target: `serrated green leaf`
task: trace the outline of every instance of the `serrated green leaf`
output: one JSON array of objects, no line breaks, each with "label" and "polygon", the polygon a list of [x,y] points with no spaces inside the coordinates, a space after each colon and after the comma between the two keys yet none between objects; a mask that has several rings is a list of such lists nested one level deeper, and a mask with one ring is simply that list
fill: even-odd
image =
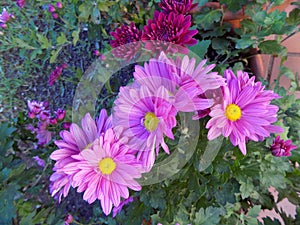
[{"label": "serrated green leaf", "polygon": [[28,49],[26,50],[31,50],[36,49],[36,48],[30,45],[23,40],[19,38],[15,38],[13,39],[16,44],[14,45],[19,47],[21,48]]},{"label": "serrated green leaf", "polygon": [[60,34],[61,35],[57,37],[56,42],[57,40],[57,45],[62,45],[66,43],[67,41],[65,34],[61,32]]},{"label": "serrated green leaf", "polygon": [[196,45],[192,46],[189,47],[189,50],[196,54],[196,55],[202,59],[203,59],[211,42],[210,40],[201,40],[203,41],[198,41],[198,43]]},{"label": "serrated green leaf", "polygon": [[263,53],[267,54],[280,55],[283,50],[284,47],[279,44],[276,40],[267,40],[262,42],[261,42],[258,47],[259,47],[259,48],[262,52]]},{"label": "serrated green leaf", "polygon": [[79,10],[80,14],[79,15],[79,19],[84,21],[88,21],[89,18],[91,14],[92,8],[92,4],[88,3],[84,2],[86,3],[84,3],[79,6]]},{"label": "serrated green leaf", "polygon": [[41,49],[47,49],[51,47],[51,42],[48,41],[47,37],[38,33],[36,33],[37,37],[38,37],[38,41],[39,41],[41,45]]},{"label": "serrated green leaf", "polygon": [[1,224],[4,225],[11,225],[12,221],[12,218],[16,217],[16,209],[14,205],[14,200],[15,196],[17,196],[19,192],[18,191],[19,187],[18,185],[14,183],[10,183],[5,189],[0,192],[0,196],[1,208],[0,206]]},{"label": "serrated green leaf", "polygon": [[220,219],[220,215],[224,214],[223,213],[223,212],[220,208],[216,208],[209,206],[211,207],[206,208],[205,211],[202,207],[195,215],[194,224],[201,225],[215,225],[219,224]]},{"label": "serrated green leaf", "polygon": [[287,23],[290,25],[299,25],[300,23],[300,9],[298,8],[293,9],[289,14],[289,17],[287,19]]},{"label": "serrated green leaf", "polygon": [[239,49],[245,49],[252,46],[252,45],[257,41],[250,38],[252,37],[242,37],[241,39],[237,39],[236,42],[236,48]]},{"label": "serrated green leaf", "polygon": [[219,22],[221,18],[222,14],[219,9],[216,10],[212,10],[205,14],[201,14],[196,16],[194,23],[201,27],[201,28],[206,29],[208,26],[209,25],[215,22]]},{"label": "serrated green leaf", "polygon": [[252,182],[249,177],[246,181],[247,182],[240,181],[239,183],[241,184],[240,189],[242,199],[244,199],[250,196],[251,193],[253,192],[254,188],[253,182]]},{"label": "serrated green leaf", "polygon": [[54,63],[56,60],[62,48],[62,47],[57,48],[59,49],[53,50],[51,52],[50,63]]},{"label": "serrated green leaf", "polygon": [[73,31],[72,34],[73,40],[73,44],[75,47],[79,39],[79,35],[80,31],[79,28],[77,31]]}]

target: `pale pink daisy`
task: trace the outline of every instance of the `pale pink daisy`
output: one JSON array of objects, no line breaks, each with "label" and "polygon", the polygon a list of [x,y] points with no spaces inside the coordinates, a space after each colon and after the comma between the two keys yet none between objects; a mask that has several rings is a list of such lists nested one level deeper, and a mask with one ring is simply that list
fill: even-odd
[{"label": "pale pink daisy", "polygon": [[129,192],[128,188],[137,191],[141,190],[141,186],[134,180],[141,177],[141,172],[139,164],[138,164],[135,156],[129,148],[124,143],[124,141],[119,141],[118,135],[111,127],[93,143],[89,148],[82,151],[77,155],[71,156],[78,161],[70,163],[63,168],[66,174],[74,175],[73,179],[74,181],[72,185],[78,187],[77,192],[84,192],[83,199],[87,201],[91,204],[96,200],[100,200],[103,212],[107,215],[111,212],[113,206],[119,206],[121,202],[121,198],[125,199],[129,198]]},{"label": "pale pink daisy", "polygon": [[76,123],[72,123],[70,127],[70,131],[64,130],[60,132],[61,140],[54,141],[59,149],[54,151],[50,156],[51,159],[56,161],[55,165],[53,169],[55,171],[50,178],[51,184],[50,188],[52,196],[58,195],[59,201],[61,200],[62,194],[65,198],[69,191],[72,181],[73,175],[65,174],[64,171],[64,167],[70,163],[78,161],[72,158],[73,155],[79,154],[82,150],[86,148],[91,144],[109,128],[111,127],[111,117],[108,117],[106,110],[102,109],[100,113],[99,117],[96,121],[91,118],[90,114],[86,114],[84,118],[81,121],[82,129]]},{"label": "pale pink daisy", "polygon": [[156,92],[151,92],[145,85],[143,86],[134,88],[133,86],[121,87],[120,89],[119,96],[115,101],[113,116],[113,125],[117,127],[122,127],[124,130],[123,135],[129,138],[128,144],[134,149],[138,149],[138,159],[145,158],[144,162],[145,170],[149,171],[153,165],[155,158],[154,150],[155,148],[158,155],[160,145],[168,155],[169,153],[169,149],[164,140],[164,134],[169,138],[174,139],[172,129],[176,124],[176,117],[177,111],[173,104],[173,98],[170,97],[167,89],[162,86],[158,86]]},{"label": "pale pink daisy", "polygon": [[243,154],[246,155],[246,143],[249,139],[255,141],[262,141],[266,137],[270,136],[270,133],[276,133],[283,132],[283,128],[271,124],[277,121],[277,115],[278,107],[270,104],[271,100],[281,97],[270,90],[264,90],[264,86],[262,86],[261,82],[254,82],[255,77],[249,78],[249,76],[246,72],[238,71],[237,76],[230,70],[226,70],[224,76],[227,81],[227,86],[222,87],[223,89],[223,102],[214,106],[209,114],[211,118],[207,123],[206,128],[209,128],[208,139],[211,140],[221,135],[228,137],[234,146],[238,146]]}]

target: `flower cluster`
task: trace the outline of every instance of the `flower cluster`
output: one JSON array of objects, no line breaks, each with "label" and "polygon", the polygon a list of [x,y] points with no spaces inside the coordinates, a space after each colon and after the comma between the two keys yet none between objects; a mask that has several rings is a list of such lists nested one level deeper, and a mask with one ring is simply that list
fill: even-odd
[{"label": "flower cluster", "polygon": [[14,18],[14,15],[7,12],[8,11],[4,8],[3,7],[2,13],[0,15],[0,27],[2,28],[6,28],[7,26],[6,22],[7,23],[11,18]]},{"label": "flower cluster", "polygon": [[63,7],[62,3],[60,2],[56,2],[56,8],[53,4],[49,4],[48,7],[48,11],[53,15],[51,16],[55,19],[57,19],[59,15],[56,13],[57,8],[58,9],[62,9]]},{"label": "flower cluster", "polygon": [[28,125],[27,129],[33,131],[31,132],[36,133],[36,137],[38,140],[38,145],[42,146],[50,142],[53,135],[53,133],[52,132],[48,130],[48,126],[51,125],[56,125],[59,121],[63,121],[65,117],[66,113],[66,111],[62,109],[59,108],[58,110],[53,113],[49,110],[49,103],[47,102],[30,101],[28,99],[27,103],[28,107],[28,117],[32,119],[37,118],[38,120],[38,125],[36,129],[33,125]]},{"label": "flower cluster", "polygon": [[51,72],[49,77],[48,84],[51,86],[53,86],[55,82],[61,75],[63,71],[63,69],[66,69],[67,68],[67,64],[65,63],[61,64],[63,65],[58,66]]},{"label": "flower cluster", "polygon": [[192,23],[190,15],[186,15],[199,4],[192,4],[192,0],[187,0],[185,1],[161,1],[160,6],[164,12],[154,11],[154,19],[149,19],[147,25],[145,25],[143,30],[139,30],[133,22],[128,26],[124,25],[120,28],[117,28],[115,32],[109,33],[115,38],[110,43],[113,48],[117,48],[113,52],[116,57],[123,58],[129,60],[134,57],[141,46],[140,40],[146,43],[145,48],[158,55],[163,51],[167,53],[172,53],[179,52],[184,54],[188,53],[187,46],[195,45],[198,42],[192,37],[199,32],[196,30],[190,30]]},{"label": "flower cluster", "polygon": [[[194,112],[193,120],[196,120],[207,115],[211,117],[206,126],[209,130],[207,139],[211,140],[221,135],[229,138],[232,144],[239,147],[242,153],[246,155],[246,142],[251,141],[262,141],[272,133],[278,133],[284,130],[280,127],[273,125],[277,118],[278,107],[270,104],[273,99],[280,97],[272,91],[265,90],[260,81],[256,82],[246,72],[238,71],[237,76],[230,70],[224,71],[224,77],[212,71],[215,65],[206,65],[207,61],[203,60],[197,66],[195,59],[187,56],[174,58],[169,58],[162,52],[158,58],[151,59],[143,66],[135,65],[134,80],[130,85],[120,88],[119,94],[114,103],[112,115],[108,117],[107,112],[102,110],[98,119],[93,120],[88,113],[82,120],[82,129],[76,124],[71,124],[70,131],[62,131],[60,135],[62,139],[54,143],[60,148],[51,154],[51,159],[55,160],[54,173],[51,177],[51,192],[53,196],[66,197],[70,187],[77,188],[77,192],[84,192],[83,199],[91,203],[99,199],[104,213],[108,215],[114,206],[113,217],[121,210],[122,206],[134,200],[129,195],[128,188],[137,191],[142,187],[134,180],[152,169],[161,147],[168,155],[171,152],[165,140],[174,138],[173,130],[177,123],[176,117],[179,112]],[[289,151],[295,148],[289,141],[285,142],[277,138],[271,149],[276,156],[289,155]]]}]

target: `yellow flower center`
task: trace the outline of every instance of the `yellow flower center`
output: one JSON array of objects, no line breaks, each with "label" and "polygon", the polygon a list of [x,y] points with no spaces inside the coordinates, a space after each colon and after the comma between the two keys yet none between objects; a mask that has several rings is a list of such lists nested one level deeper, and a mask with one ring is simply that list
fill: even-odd
[{"label": "yellow flower center", "polygon": [[110,175],[116,168],[116,164],[113,160],[112,158],[106,157],[108,158],[103,158],[98,164],[98,166],[100,170],[103,173],[101,174]]},{"label": "yellow flower center", "polygon": [[226,111],[225,114],[228,119],[232,121],[235,121],[241,118],[242,114],[242,112],[239,106],[235,104],[230,104],[226,107]]},{"label": "yellow flower center", "polygon": [[144,118],[144,126],[145,126],[147,130],[151,132],[157,128],[159,121],[159,120],[155,115],[154,113],[150,112],[146,113],[146,114]]}]

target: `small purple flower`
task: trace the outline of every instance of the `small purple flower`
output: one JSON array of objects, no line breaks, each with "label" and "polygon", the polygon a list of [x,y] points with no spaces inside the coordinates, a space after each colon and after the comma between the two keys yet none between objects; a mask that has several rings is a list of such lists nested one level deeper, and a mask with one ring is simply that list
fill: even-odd
[{"label": "small purple flower", "polygon": [[273,143],[270,148],[271,152],[272,150],[272,155],[278,157],[287,156],[291,156],[290,150],[291,151],[297,148],[297,146],[293,145],[291,140],[286,140],[280,139],[280,136],[278,135],[273,142]]},{"label": "small purple flower", "polygon": [[71,214],[67,214],[64,219],[65,225],[68,225],[74,221],[74,220]]},{"label": "small purple flower", "polygon": [[25,6],[26,2],[25,0],[17,0],[17,5],[19,8],[23,8]]},{"label": "small purple flower", "polygon": [[59,108],[55,113],[58,120],[60,120],[60,121],[64,119],[66,114],[66,111],[62,109]]},{"label": "small purple flower", "polygon": [[38,116],[38,120],[39,119],[42,121],[47,121],[48,122],[51,116],[50,111],[48,110],[44,110],[40,112]]},{"label": "small purple flower", "polygon": [[65,122],[63,123],[63,127],[65,130],[69,130],[70,129],[71,123],[69,122]]},{"label": "small purple flower", "polygon": [[40,156],[34,156],[33,158],[37,163],[39,166],[44,168],[45,166],[45,161],[42,159],[38,157]]},{"label": "small purple flower", "polygon": [[111,217],[115,217],[118,213],[120,213],[124,205],[128,204],[129,203],[134,201],[135,200],[131,197],[128,198],[123,201],[117,206],[114,207],[112,211],[113,211],[113,216]]},{"label": "small purple flower", "polygon": [[2,14],[0,14],[0,23],[3,23],[4,24],[8,22],[9,21],[12,16],[13,18],[13,15],[8,13],[6,9],[4,8],[2,12]]},{"label": "small purple flower", "polygon": [[36,132],[36,138],[38,139],[38,143],[36,143],[40,146],[43,146],[49,143],[50,142],[53,135],[53,133],[47,130],[47,122],[43,121],[45,122],[39,122],[37,131]]},{"label": "small purple flower", "polygon": [[[42,102],[38,102],[34,100],[32,101],[28,100],[27,103],[28,108],[30,113],[36,115],[38,115],[41,111],[45,109],[44,103]],[[32,118],[31,116],[30,118]]]},{"label": "small purple flower", "polygon": [[53,116],[49,118],[49,123],[52,125],[56,125],[58,121],[57,122],[57,117],[55,116]]},{"label": "small purple flower", "polygon": [[48,9],[48,11],[52,13],[56,11],[55,7],[51,4],[49,4]]},{"label": "small purple flower", "polygon": [[58,17],[58,14],[56,13],[52,13],[52,17],[55,19],[59,18]]},{"label": "small purple flower", "polygon": [[56,7],[60,9],[64,7],[63,6],[62,2],[57,2],[56,5]]},{"label": "small purple flower", "polygon": [[100,54],[99,50],[94,50],[93,53],[94,56],[99,56]]},{"label": "small purple flower", "polygon": [[65,63],[64,62],[61,66],[57,66],[50,74],[49,81],[48,79],[48,84],[51,86],[53,86],[55,82],[61,75],[63,71],[63,69],[67,68],[67,64]]}]

